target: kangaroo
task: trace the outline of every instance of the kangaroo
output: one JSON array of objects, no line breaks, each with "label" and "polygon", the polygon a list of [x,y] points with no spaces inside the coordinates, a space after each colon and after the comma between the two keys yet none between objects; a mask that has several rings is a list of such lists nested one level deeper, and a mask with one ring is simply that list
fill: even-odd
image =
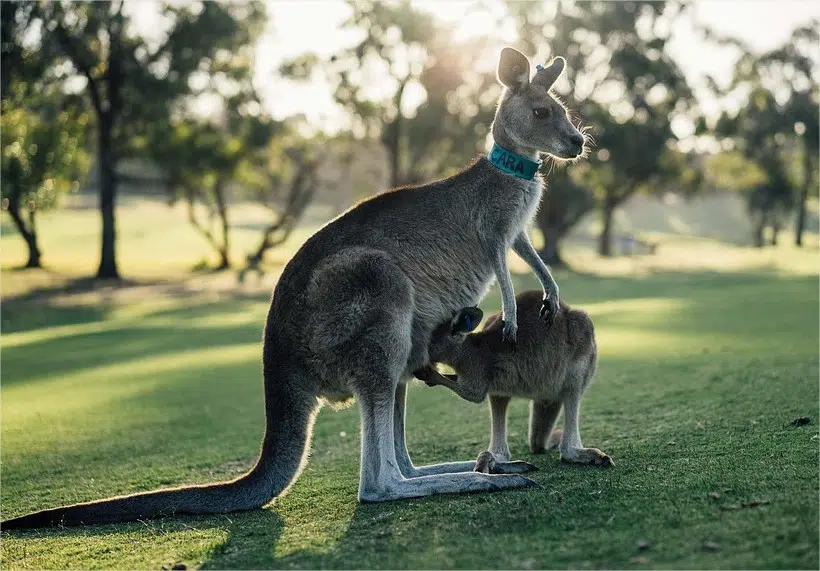
[{"label": "kangaroo", "polygon": [[[534,315],[541,303],[541,293],[531,290],[517,295],[518,321],[522,341],[515,351],[499,342],[499,331],[503,326],[501,314],[491,315],[480,333],[470,333],[482,319],[483,313],[476,307],[465,307],[434,331],[429,348],[430,359],[453,367],[457,374],[444,376],[428,366],[417,372],[416,376],[431,386],[444,385],[466,400],[478,403],[490,395],[491,429],[490,455],[482,452],[474,466],[477,471],[499,473],[510,456],[506,435],[506,413],[511,397],[531,398],[529,444],[532,453],[541,453],[559,444],[562,461],[614,467],[612,459],[599,449],[583,447],[578,426],[581,399],[596,369],[597,353],[593,322],[585,312],[571,308],[562,300],[551,329],[543,326]],[[564,408],[565,432],[553,431],[562,404]]]},{"label": "kangaroo", "polygon": [[325,225],[304,243],[288,263],[275,287],[263,334],[263,363],[266,427],[258,461],[249,472],[229,482],[159,490],[46,510],[2,522],[3,529],[65,524],[108,523],[180,514],[221,513],[258,508],[286,492],[305,464],[314,420],[321,404],[356,397],[361,416],[360,502],[376,502],[437,494],[487,491],[534,486],[534,482],[519,474],[487,475],[464,470],[462,463],[416,467],[409,458],[404,433],[406,386],[414,371],[428,363],[428,339],[437,325],[462,307],[478,303],[495,276],[502,290],[505,321],[502,333],[506,343],[516,342],[516,302],[507,264],[507,252],[511,248],[529,264],[543,285],[541,314],[547,322],[559,309],[559,288],[530,242],[526,230],[541,199],[543,182],[539,173],[539,150],[566,161],[583,155],[586,138],[571,122],[563,106],[550,95],[550,89],[566,64],[559,56],[531,77],[529,59],[511,47],[502,49],[496,74],[504,88],[492,127],[494,150],[454,176],[427,184],[396,189],[367,199]]}]

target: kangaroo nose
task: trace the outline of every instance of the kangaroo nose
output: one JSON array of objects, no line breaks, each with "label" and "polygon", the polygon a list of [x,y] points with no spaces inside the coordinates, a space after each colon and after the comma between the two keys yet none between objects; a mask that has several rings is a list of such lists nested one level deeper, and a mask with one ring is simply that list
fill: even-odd
[{"label": "kangaroo nose", "polygon": [[582,147],[585,141],[584,137],[581,133],[576,133],[572,135],[571,140],[573,144],[579,147]]}]

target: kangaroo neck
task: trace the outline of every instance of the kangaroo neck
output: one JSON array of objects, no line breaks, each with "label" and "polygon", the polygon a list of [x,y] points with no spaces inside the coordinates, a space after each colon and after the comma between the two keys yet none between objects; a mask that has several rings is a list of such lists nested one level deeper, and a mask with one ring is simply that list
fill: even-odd
[{"label": "kangaroo neck", "polygon": [[527,181],[533,180],[541,165],[541,160],[532,160],[524,156],[512,152],[495,143],[492,148],[488,156],[489,162],[494,166],[505,173],[510,174]]},{"label": "kangaroo neck", "polygon": [[540,195],[543,184],[543,179],[540,171],[536,170],[531,178],[523,178],[519,175],[501,168],[492,162],[491,157],[483,156],[464,172],[469,173],[462,188],[464,192],[471,195],[478,193],[482,196],[486,197],[495,195],[509,198],[512,195]]},{"label": "kangaroo neck", "polygon": [[525,147],[518,144],[505,134],[502,129],[498,128],[494,123],[492,133],[493,142],[497,145],[508,151],[527,158],[538,163],[539,159],[539,153],[537,149]]}]

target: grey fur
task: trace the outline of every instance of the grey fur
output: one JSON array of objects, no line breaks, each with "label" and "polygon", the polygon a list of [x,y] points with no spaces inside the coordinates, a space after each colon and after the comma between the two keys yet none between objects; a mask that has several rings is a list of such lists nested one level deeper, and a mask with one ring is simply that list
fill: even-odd
[{"label": "grey fur", "polygon": [[[469,322],[476,323],[475,308],[465,308],[434,331],[429,349],[431,361],[448,364],[456,370],[457,377],[440,375],[429,366],[418,373],[427,384],[446,386],[468,401],[481,402],[490,394],[491,422],[491,440],[489,449],[501,467],[510,457],[506,436],[506,410],[511,397],[532,398],[530,420],[530,448],[533,453],[543,452],[560,442],[561,457],[563,461],[609,466],[615,465],[609,456],[597,449],[583,447],[578,426],[581,399],[596,369],[597,353],[593,323],[585,312],[573,309],[562,301],[552,327],[546,328],[539,322],[536,312],[541,303],[541,291],[527,291],[518,296],[518,305],[521,342],[515,350],[499,342],[499,333],[503,326],[500,314],[491,315],[481,333],[464,334],[468,327],[459,326],[469,313]],[[476,469],[492,472],[499,469],[484,456],[478,458]],[[565,429],[563,436],[553,428],[563,404],[565,414]]]},{"label": "grey fur", "polygon": [[[257,466],[247,475],[233,482],[131,496],[129,500],[107,500],[41,512],[3,523],[4,528],[139,519],[177,513],[211,513],[262,506],[282,493],[298,475],[309,443],[310,426],[318,403],[356,397],[361,411],[362,440],[359,500],[380,501],[442,493],[485,491],[532,486],[534,482],[516,474],[443,473],[451,466],[413,467],[404,442],[405,383],[413,371],[429,363],[427,347],[433,328],[455,310],[479,302],[495,275],[508,293],[505,305],[514,341],[515,309],[511,283],[505,262],[507,250],[521,242],[542,195],[542,179],[527,181],[505,173],[482,158],[453,177],[417,187],[402,188],[367,199],[323,227],[305,243],[286,266],[275,288],[265,328],[263,362],[267,417],[266,436]],[[505,90],[492,128],[496,140],[512,152],[535,157],[539,149],[565,159],[582,154],[584,140],[542,82],[532,86],[524,79]],[[556,310],[558,287],[541,264],[536,270]],[[499,77],[509,77],[508,61],[527,62],[522,54],[506,49],[499,65]],[[548,118],[534,118],[533,106],[556,109]]]}]

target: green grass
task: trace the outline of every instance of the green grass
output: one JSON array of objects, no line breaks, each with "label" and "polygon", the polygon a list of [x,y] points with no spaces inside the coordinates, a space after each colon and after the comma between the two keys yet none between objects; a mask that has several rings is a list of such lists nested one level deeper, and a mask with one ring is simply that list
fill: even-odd
[{"label": "green grass", "polygon": [[[617,462],[613,470],[561,465],[556,455],[531,456],[526,447],[526,402],[514,401],[509,418],[512,455],[538,464],[541,489],[468,496],[444,496],[374,505],[358,505],[358,409],[323,410],[317,422],[309,465],[290,492],[263,511],[209,517],[185,517],[120,525],[4,533],[0,550],[3,568],[158,568],[178,560],[200,568],[818,568],[818,311],[817,250],[801,253],[784,249],[775,261],[766,251],[730,273],[690,267],[686,273],[660,267],[639,270],[620,261],[599,264],[590,275],[558,273],[564,299],[589,311],[595,321],[600,351],[600,369],[583,405],[581,428],[585,444],[602,448]],[[2,517],[7,518],[38,509],[163,486],[214,481],[235,476],[253,463],[263,428],[260,368],[260,337],[269,294],[231,292],[217,296],[159,293],[108,297],[44,296],[4,300],[2,311]],[[488,443],[487,407],[465,403],[443,389],[413,385],[408,400],[408,446],[416,463],[474,458]],[[517,275],[517,290],[536,286],[529,273]],[[487,310],[499,306],[495,290],[482,305]],[[795,428],[790,421],[808,415],[813,423]],[[18,287],[26,274],[4,271]],[[713,253],[711,243],[692,246]]]}]

